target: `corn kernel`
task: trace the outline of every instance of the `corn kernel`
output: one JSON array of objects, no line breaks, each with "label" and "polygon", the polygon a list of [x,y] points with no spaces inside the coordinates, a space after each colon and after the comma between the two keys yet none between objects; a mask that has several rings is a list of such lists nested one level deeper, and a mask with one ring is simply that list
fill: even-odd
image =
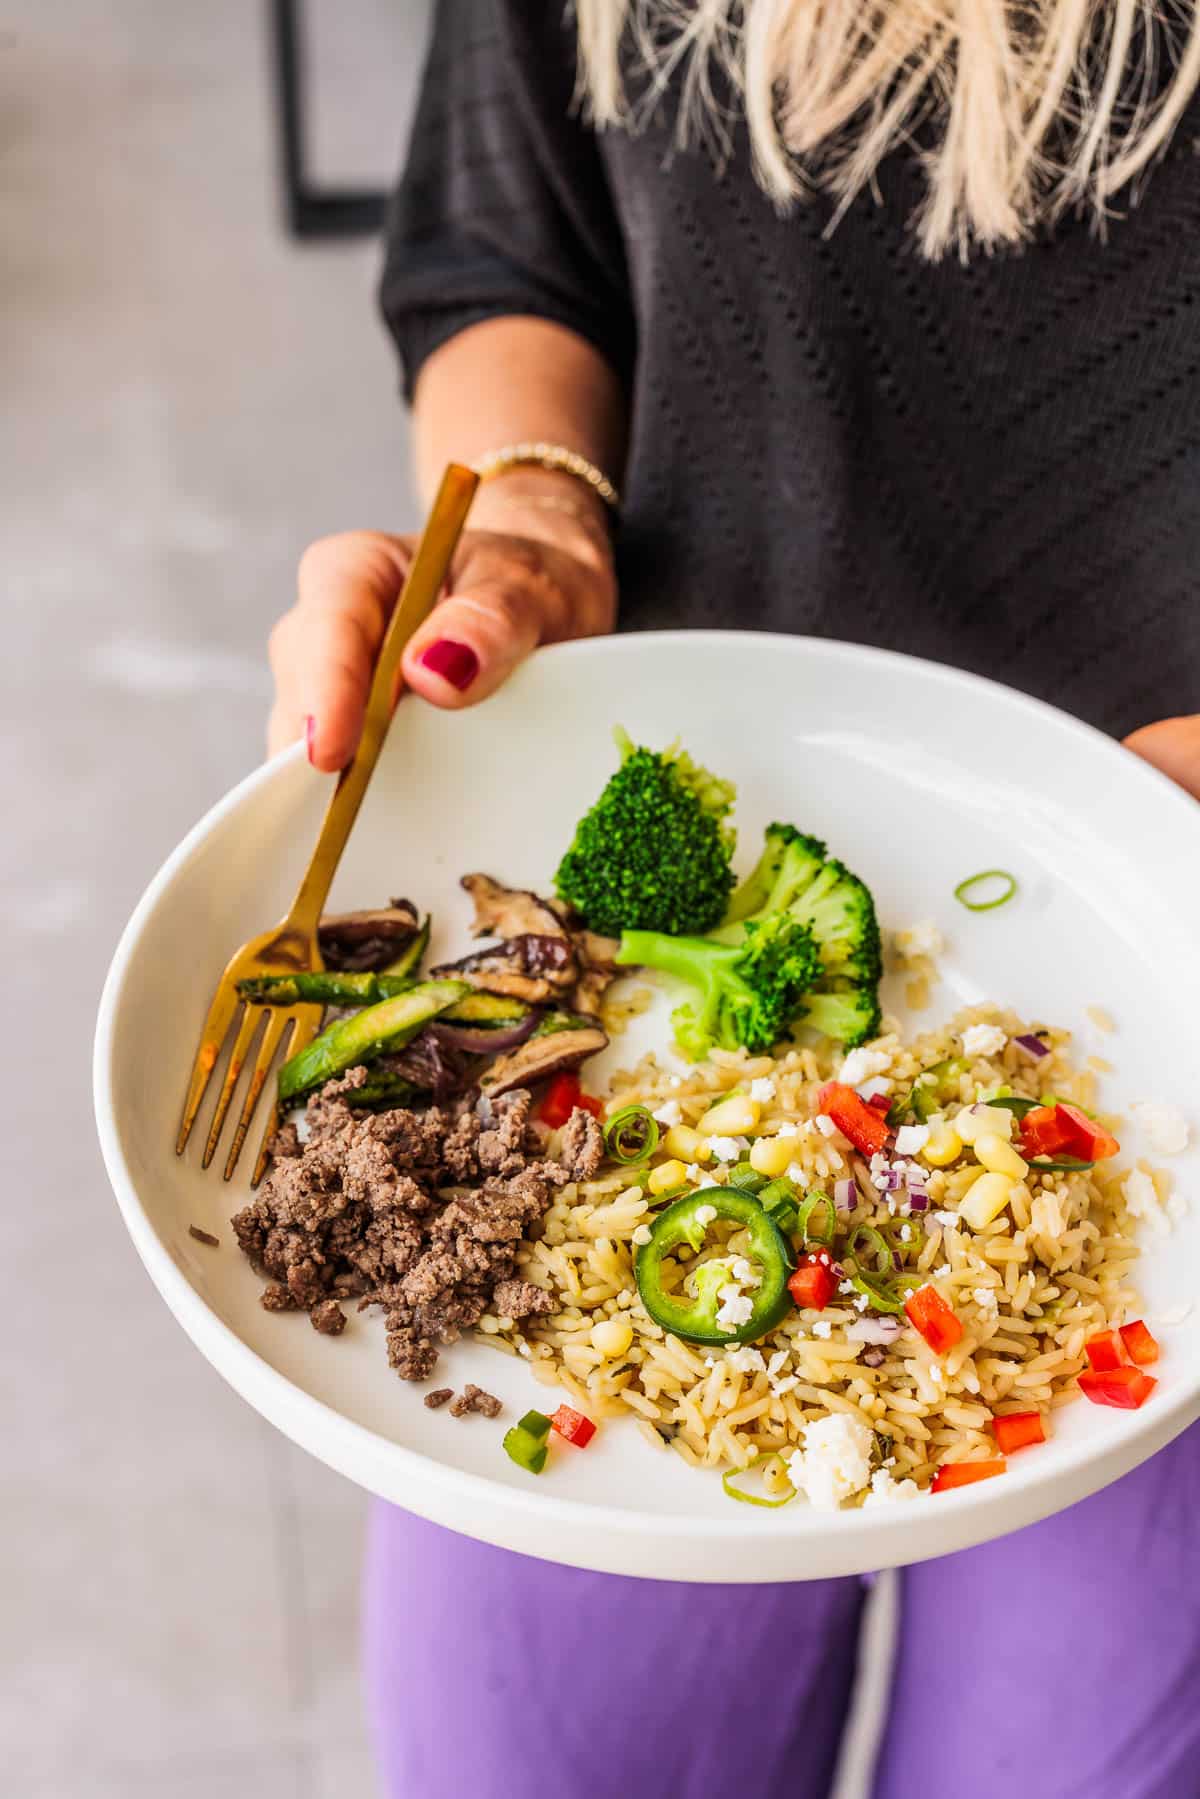
[{"label": "corn kernel", "polygon": [[965,1108],[954,1117],[953,1126],[964,1143],[972,1144],[983,1134],[993,1134],[1006,1141],[1010,1140],[1013,1122],[1013,1114],[1005,1108],[983,1106]]},{"label": "corn kernel", "polygon": [[974,1151],[977,1159],[986,1170],[1007,1176],[1012,1181],[1022,1181],[1028,1171],[1028,1164],[1009,1143],[994,1133],[988,1132],[977,1136],[974,1145]]},{"label": "corn kernel", "polygon": [[930,1134],[919,1154],[921,1159],[934,1168],[946,1168],[962,1154],[963,1143],[957,1131],[939,1115],[928,1120]]},{"label": "corn kernel", "polygon": [[591,1332],[591,1344],[600,1354],[609,1359],[619,1358],[630,1348],[633,1338],[633,1326],[626,1317],[602,1320],[593,1326]]},{"label": "corn kernel", "polygon": [[757,1131],[761,1117],[761,1104],[744,1094],[734,1094],[719,1102],[708,1110],[698,1123],[700,1131],[708,1135],[724,1135],[735,1136],[752,1134]]},{"label": "corn kernel", "polygon": [[701,1163],[711,1160],[711,1153],[704,1138],[695,1130],[688,1126],[680,1124],[669,1128],[663,1140],[663,1146],[669,1155],[680,1158],[686,1163]]},{"label": "corn kernel", "polygon": [[958,1208],[960,1219],[973,1229],[981,1230],[993,1221],[1008,1204],[1013,1181],[1006,1174],[988,1171],[978,1176],[968,1189]]},{"label": "corn kernel", "polygon": [[749,1151],[749,1161],[755,1171],[772,1178],[784,1175],[794,1158],[796,1151],[795,1138],[756,1138]]},{"label": "corn kernel", "polygon": [[651,1173],[646,1184],[650,1193],[656,1195],[685,1183],[687,1170],[683,1162],[677,1159],[672,1159],[658,1165]]}]

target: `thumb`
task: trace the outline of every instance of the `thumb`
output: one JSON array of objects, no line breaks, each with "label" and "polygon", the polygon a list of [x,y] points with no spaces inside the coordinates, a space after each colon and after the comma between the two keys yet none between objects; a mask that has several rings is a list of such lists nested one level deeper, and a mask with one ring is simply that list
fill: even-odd
[{"label": "thumb", "polygon": [[571,599],[535,546],[509,542],[496,546],[485,543],[471,545],[452,576],[451,589],[407,646],[403,663],[404,682],[414,691],[441,707],[455,709],[480,702],[494,692],[540,642],[570,634]]}]

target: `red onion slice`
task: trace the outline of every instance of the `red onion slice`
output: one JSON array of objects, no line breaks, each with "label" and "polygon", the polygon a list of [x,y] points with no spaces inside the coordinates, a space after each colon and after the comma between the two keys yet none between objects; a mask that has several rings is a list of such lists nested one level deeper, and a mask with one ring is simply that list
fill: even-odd
[{"label": "red onion slice", "polygon": [[848,1212],[853,1210],[857,1202],[857,1190],[855,1182],[848,1177],[834,1182],[834,1194],[835,1208],[840,1212]]},{"label": "red onion slice", "polygon": [[924,1189],[909,1189],[908,1203],[910,1212],[919,1212],[927,1210],[929,1206],[929,1195]]},{"label": "red onion slice", "polygon": [[898,1318],[892,1316],[863,1317],[851,1323],[846,1329],[846,1335],[849,1340],[864,1342],[869,1344],[884,1345],[891,1344],[900,1333],[903,1327]]},{"label": "red onion slice", "polygon": [[1016,1044],[1036,1059],[1041,1059],[1051,1054],[1051,1050],[1047,1044],[1034,1034],[1025,1034],[1012,1039]]}]

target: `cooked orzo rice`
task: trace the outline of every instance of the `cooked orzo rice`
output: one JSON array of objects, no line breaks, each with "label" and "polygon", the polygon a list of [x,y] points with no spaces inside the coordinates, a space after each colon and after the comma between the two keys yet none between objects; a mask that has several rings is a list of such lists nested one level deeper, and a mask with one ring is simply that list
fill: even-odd
[{"label": "cooked orzo rice", "polygon": [[[1051,1410],[1076,1398],[1086,1338],[1127,1318],[1136,1305],[1134,1221],[1123,1187],[1130,1174],[1106,1161],[1085,1172],[1030,1172],[1012,1185],[1008,1204],[991,1221],[971,1229],[959,1216],[959,1202],[982,1171],[969,1146],[942,1167],[931,1167],[915,1152],[913,1186],[928,1189],[922,1240],[911,1268],[952,1306],[963,1326],[962,1338],[940,1359],[905,1318],[881,1329],[864,1299],[844,1281],[821,1312],[796,1310],[754,1345],[704,1347],[682,1341],[653,1322],[638,1296],[633,1257],[662,1201],[620,1167],[561,1191],[521,1256],[521,1273],[553,1294],[555,1310],[520,1324],[488,1318],[483,1327],[529,1359],[538,1380],[563,1389],[595,1418],[632,1412],[650,1438],[700,1468],[744,1469],[768,1451],[787,1459],[804,1446],[804,1427],[835,1413],[851,1414],[871,1431],[876,1494],[887,1497],[907,1478],[925,1487],[941,1462],[995,1457],[994,1414]],[[685,1188],[723,1184],[755,1140],[786,1142],[787,1172],[803,1192],[854,1180],[854,1219],[887,1228],[890,1241],[903,1241],[909,1210],[908,1190],[880,1191],[868,1162],[818,1115],[817,1088],[840,1071],[836,1051],[796,1048],[777,1058],[716,1051],[708,1062],[674,1074],[651,1055],[615,1077],[607,1114],[636,1101],[663,1115],[664,1133],[650,1169],[686,1152]],[[942,1087],[934,1125],[1002,1087],[1014,1096],[1055,1095],[1091,1109],[1096,1104],[1094,1074],[1071,1064],[1068,1033],[1029,1025],[993,1006],[962,1011],[948,1026],[903,1043],[894,1029],[855,1058],[845,1078],[896,1096],[921,1073],[954,1057],[962,1062]],[[733,1088],[752,1100],[753,1130],[709,1153],[688,1136],[717,1099]],[[1037,1029],[1049,1053],[1036,1060],[1014,1040]],[[1167,1198],[1163,1176],[1151,1175],[1157,1199]],[[997,1045],[989,1054],[970,1054],[977,1043]]]}]

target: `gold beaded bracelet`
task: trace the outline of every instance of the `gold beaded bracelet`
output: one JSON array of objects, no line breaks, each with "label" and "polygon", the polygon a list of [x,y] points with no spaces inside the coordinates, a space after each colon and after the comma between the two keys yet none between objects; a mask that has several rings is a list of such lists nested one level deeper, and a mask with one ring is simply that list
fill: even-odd
[{"label": "gold beaded bracelet", "polygon": [[598,498],[615,511],[620,507],[619,495],[614,485],[600,469],[579,453],[564,446],[543,442],[524,442],[502,447],[489,453],[475,463],[474,468],[482,481],[522,466],[534,466],[570,474],[584,483]]}]

